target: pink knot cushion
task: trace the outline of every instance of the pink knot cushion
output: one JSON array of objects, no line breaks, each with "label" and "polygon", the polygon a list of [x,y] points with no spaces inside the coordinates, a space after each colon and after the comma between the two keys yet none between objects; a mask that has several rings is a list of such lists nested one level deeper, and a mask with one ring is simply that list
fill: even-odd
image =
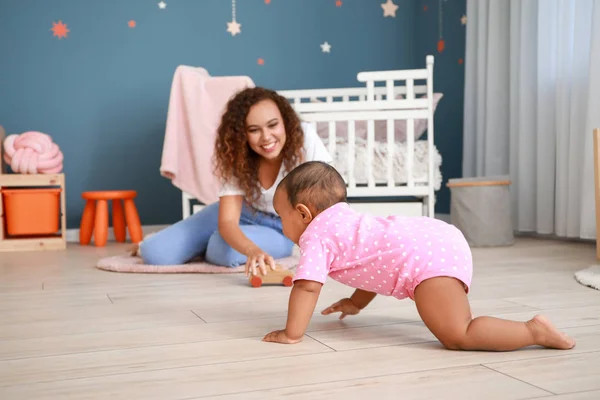
[{"label": "pink knot cushion", "polygon": [[14,134],[7,136],[4,142],[4,150],[5,148],[4,160],[11,168],[15,173],[26,174],[50,174],[62,172],[63,166],[63,155],[59,147],[54,143],[49,135],[35,131],[30,131],[20,134]]}]

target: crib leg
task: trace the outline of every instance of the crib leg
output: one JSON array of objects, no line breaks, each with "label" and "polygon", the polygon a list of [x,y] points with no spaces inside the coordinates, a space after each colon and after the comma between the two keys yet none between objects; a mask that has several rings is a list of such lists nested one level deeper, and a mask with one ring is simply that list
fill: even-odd
[{"label": "crib leg", "polygon": [[435,217],[435,197],[433,196],[427,196],[423,198],[423,206],[422,212],[424,216],[427,216],[433,218]]}]

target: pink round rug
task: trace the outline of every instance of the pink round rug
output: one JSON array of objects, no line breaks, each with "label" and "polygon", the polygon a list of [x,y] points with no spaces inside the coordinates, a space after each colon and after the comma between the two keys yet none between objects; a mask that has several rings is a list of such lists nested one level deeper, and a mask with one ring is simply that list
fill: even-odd
[{"label": "pink round rug", "polygon": [[[216,274],[243,273],[245,268],[244,265],[236,267],[227,267],[214,265],[201,260],[194,261],[180,265],[144,265],[140,257],[127,254],[108,257],[99,260],[95,268],[107,271],[115,272],[134,273],[197,273]],[[285,269],[292,269],[297,265],[298,259],[297,255],[277,260],[275,262]]]}]

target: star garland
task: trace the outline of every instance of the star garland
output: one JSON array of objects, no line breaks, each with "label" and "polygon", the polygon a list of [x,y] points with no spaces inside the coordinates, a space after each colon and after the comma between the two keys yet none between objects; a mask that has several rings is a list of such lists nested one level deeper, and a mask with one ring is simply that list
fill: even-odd
[{"label": "star garland", "polygon": [[386,3],[381,4],[381,8],[383,9],[383,16],[386,17],[391,17],[395,18],[396,16],[396,12],[399,7],[398,5],[394,4],[392,0],[387,0]]},{"label": "star garland", "polygon": [[236,20],[236,0],[232,0],[232,21],[227,23],[227,32],[230,32],[232,36],[234,36],[241,33],[241,24],[239,24]]},{"label": "star garland", "polygon": [[439,2],[438,24],[439,38],[437,45],[437,49],[439,53],[443,52],[445,48],[445,41],[443,37],[443,5],[444,1],[442,0],[438,0]]}]

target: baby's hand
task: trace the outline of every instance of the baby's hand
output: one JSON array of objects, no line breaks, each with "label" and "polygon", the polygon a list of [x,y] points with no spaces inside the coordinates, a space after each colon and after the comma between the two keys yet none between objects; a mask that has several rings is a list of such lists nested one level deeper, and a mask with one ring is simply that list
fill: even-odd
[{"label": "baby's hand", "polygon": [[322,311],[322,315],[327,315],[336,312],[341,312],[339,319],[343,319],[347,315],[354,315],[359,314],[360,310],[354,303],[350,298],[345,298],[333,304],[327,308]]},{"label": "baby's hand", "polygon": [[285,330],[276,330],[266,335],[263,339],[263,341],[268,342],[275,342],[285,344],[293,344],[297,343],[301,341],[301,339],[297,340],[293,340],[288,338],[285,332]]}]

